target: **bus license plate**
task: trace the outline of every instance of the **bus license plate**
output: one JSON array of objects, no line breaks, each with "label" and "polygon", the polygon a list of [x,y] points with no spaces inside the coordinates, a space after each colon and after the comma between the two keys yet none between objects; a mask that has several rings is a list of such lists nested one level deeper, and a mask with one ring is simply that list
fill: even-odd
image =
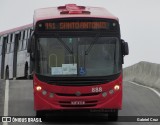
[{"label": "bus license plate", "polygon": [[84,105],[85,103],[85,101],[71,101],[71,105]]}]

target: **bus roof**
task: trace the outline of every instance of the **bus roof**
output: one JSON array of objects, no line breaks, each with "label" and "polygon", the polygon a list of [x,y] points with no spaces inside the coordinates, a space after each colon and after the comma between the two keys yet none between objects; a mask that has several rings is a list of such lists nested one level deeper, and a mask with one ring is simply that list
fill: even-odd
[{"label": "bus roof", "polygon": [[108,11],[104,8],[98,7],[80,6],[78,6],[75,4],[66,4],[65,6],[53,7],[47,8],[43,8],[35,10],[34,15],[34,24],[41,20],[43,20],[59,18],[81,17],[85,17],[100,18],[106,18],[118,20],[118,18],[113,15]]},{"label": "bus roof", "polygon": [[33,24],[29,24],[22,26],[11,29],[1,32],[0,31],[0,36],[3,35],[9,34],[10,33],[17,32],[21,30],[27,29],[28,28],[32,28],[33,26]]}]

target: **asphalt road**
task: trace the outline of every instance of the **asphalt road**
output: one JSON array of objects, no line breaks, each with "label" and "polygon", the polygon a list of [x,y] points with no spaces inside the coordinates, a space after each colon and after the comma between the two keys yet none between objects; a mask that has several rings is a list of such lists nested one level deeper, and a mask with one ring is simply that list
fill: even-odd
[{"label": "asphalt road", "polygon": [[[135,117],[142,116],[160,116],[160,97],[157,95],[152,91],[146,88],[138,86],[128,82],[124,82],[123,97],[123,109],[119,112],[119,116],[137,116]],[[9,91],[8,112],[8,116],[35,116],[35,112],[33,108],[33,92],[32,87],[33,89],[32,81],[30,80],[10,80],[9,83]],[[160,125],[160,120],[159,122],[110,122],[106,122],[100,119],[100,120],[95,117],[87,117],[86,119],[86,116],[79,118],[81,119],[77,119],[74,117],[71,119],[66,121],[65,116],[63,116],[62,119],[54,121],[54,120],[50,123],[23,123],[23,125],[26,124],[26,125],[31,124],[43,125],[48,124],[61,125],[72,125],[70,124],[77,125],[87,125],[85,124],[94,125],[100,124],[109,125],[129,125],[127,124],[133,125],[137,124],[138,125]],[[5,83],[5,81],[0,81],[0,110],[1,116],[3,116],[4,98],[2,95],[4,94],[4,90],[2,89]],[[7,123],[10,125],[16,125],[20,123],[18,123]],[[126,121],[130,118],[133,118],[131,117],[122,117],[123,119],[126,118]]]}]

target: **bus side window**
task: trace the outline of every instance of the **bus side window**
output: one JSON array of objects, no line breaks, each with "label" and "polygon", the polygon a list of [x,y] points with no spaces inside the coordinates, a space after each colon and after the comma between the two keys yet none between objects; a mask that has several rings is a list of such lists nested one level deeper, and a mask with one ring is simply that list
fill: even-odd
[{"label": "bus side window", "polygon": [[10,48],[10,52],[11,54],[14,50],[14,44],[15,34],[12,34],[12,36]]},{"label": "bus side window", "polygon": [[25,39],[26,31],[25,30],[23,31],[22,42],[21,40],[22,44],[21,50],[23,50],[24,42],[25,44]]},{"label": "bus side window", "polygon": [[28,42],[28,41],[31,35],[31,29],[28,29],[27,34],[26,47],[27,50]]},{"label": "bus side window", "polygon": [[10,53],[11,49],[12,36],[12,34],[10,34],[8,39],[7,48],[7,53]]},{"label": "bus side window", "polygon": [[23,36],[24,34],[22,30],[20,33],[18,45],[18,51],[21,51],[22,49]]},{"label": "bus side window", "polygon": [[0,57],[2,54],[2,37],[0,37]]},{"label": "bus side window", "polygon": [[27,34],[27,39],[29,39],[31,35],[31,29],[28,29]]},{"label": "bus side window", "polygon": [[10,36],[8,44],[9,47],[8,50],[9,48],[8,53],[11,53],[11,46],[12,42],[13,34],[10,34]]},{"label": "bus side window", "polygon": [[6,43],[5,42],[6,46],[6,51],[5,52],[6,54],[9,53],[10,45],[9,41],[10,37],[10,35],[6,37],[5,41]]},{"label": "bus side window", "polygon": [[23,50],[27,49],[26,48],[27,37],[28,31],[28,30],[23,31],[25,32],[24,35],[23,46]]}]

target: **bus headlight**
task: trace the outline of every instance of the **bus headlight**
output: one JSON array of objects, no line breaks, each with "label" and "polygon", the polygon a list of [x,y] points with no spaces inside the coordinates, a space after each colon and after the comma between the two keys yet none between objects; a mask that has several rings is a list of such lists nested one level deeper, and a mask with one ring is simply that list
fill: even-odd
[{"label": "bus headlight", "polygon": [[120,89],[120,86],[119,85],[115,85],[114,88],[116,91]]},{"label": "bus headlight", "polygon": [[41,86],[37,86],[36,89],[37,91],[41,91],[42,89],[42,87]]}]

